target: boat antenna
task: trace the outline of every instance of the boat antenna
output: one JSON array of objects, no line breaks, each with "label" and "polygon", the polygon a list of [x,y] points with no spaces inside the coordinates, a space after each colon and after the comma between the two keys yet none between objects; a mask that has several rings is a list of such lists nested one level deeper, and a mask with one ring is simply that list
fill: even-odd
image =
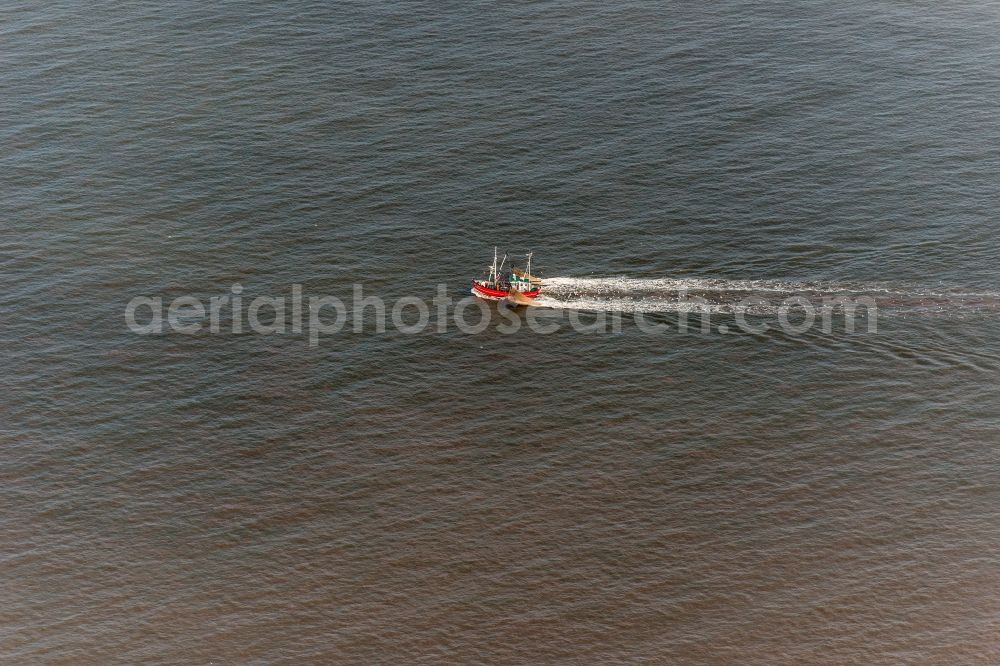
[{"label": "boat antenna", "polygon": [[494,261],[491,268],[491,281],[493,286],[496,287],[497,277],[497,248],[495,245],[494,252]]}]

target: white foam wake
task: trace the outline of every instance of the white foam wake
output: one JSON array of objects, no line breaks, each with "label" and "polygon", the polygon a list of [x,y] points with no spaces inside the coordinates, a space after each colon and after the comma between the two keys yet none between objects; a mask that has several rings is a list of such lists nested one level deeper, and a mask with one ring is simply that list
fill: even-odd
[{"label": "white foam wake", "polygon": [[934,290],[908,289],[890,285],[823,282],[802,282],[775,280],[735,280],[708,278],[634,278],[621,276],[591,278],[557,277],[544,279],[543,294],[537,300],[537,305],[554,308],[600,311],[645,312],[734,312],[738,307],[751,314],[773,314],[786,298],[802,297],[818,305],[831,298],[871,298],[881,308],[902,308],[910,310],[941,311],[952,309],[1000,310],[1000,293],[969,293],[956,290]]}]

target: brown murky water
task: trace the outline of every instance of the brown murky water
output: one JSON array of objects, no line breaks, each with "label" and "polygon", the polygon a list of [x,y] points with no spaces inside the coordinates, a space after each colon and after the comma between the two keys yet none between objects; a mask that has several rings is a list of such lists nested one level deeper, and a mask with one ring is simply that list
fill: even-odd
[{"label": "brown murky water", "polygon": [[[710,8],[639,3],[314,3],[8,3],[1,31],[0,275],[5,285],[0,423],[0,657],[3,663],[491,663],[992,664],[1000,660],[1000,425],[997,213],[1000,165],[1000,10],[988,3],[723,3]],[[536,272],[552,278],[539,318],[558,322],[575,310],[624,312],[618,332],[499,333],[342,331],[311,347],[305,334],[135,335],[125,326],[124,307],[134,296],[218,296],[240,282],[246,302],[258,295],[287,296],[291,285],[350,300],[352,282],[388,299],[432,296],[439,282],[459,299],[497,244],[536,252]],[[758,335],[739,332],[730,305],[744,297],[871,295],[879,304],[877,331],[784,333],[769,306],[752,313],[771,327]],[[680,334],[673,290],[681,286],[712,304],[712,332]],[[633,325],[636,314],[672,327],[657,336]]]}]

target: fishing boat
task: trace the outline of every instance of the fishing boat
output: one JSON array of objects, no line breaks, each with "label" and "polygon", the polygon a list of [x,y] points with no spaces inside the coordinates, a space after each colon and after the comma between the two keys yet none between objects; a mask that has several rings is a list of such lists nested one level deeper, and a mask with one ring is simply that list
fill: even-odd
[{"label": "fishing boat", "polygon": [[507,259],[507,255],[498,263],[499,255],[495,247],[493,263],[488,267],[489,274],[486,280],[473,280],[472,287],[472,293],[479,297],[490,300],[506,300],[514,304],[521,305],[528,304],[541,293],[542,280],[531,274],[531,261],[532,253],[527,253],[527,264],[524,270],[512,267],[509,271],[503,272]]}]

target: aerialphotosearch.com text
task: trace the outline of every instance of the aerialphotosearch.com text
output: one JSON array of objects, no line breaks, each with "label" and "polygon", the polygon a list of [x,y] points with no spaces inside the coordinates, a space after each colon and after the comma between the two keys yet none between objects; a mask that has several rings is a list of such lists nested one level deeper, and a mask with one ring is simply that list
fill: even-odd
[{"label": "aerialphotosearch.com text", "polygon": [[[448,286],[440,283],[433,299],[407,295],[390,303],[377,295],[366,295],[363,286],[355,283],[349,305],[335,295],[305,296],[301,284],[293,284],[288,297],[261,295],[248,299],[241,284],[233,284],[228,293],[203,299],[192,295],[176,297],[167,304],[161,296],[135,296],[125,307],[125,323],[131,332],[143,335],[174,333],[187,335],[204,334],[305,334],[311,347],[319,345],[322,338],[346,331],[384,333],[390,328],[403,334],[444,333],[454,329],[473,336],[492,328],[502,334],[515,334],[524,327],[538,334],[552,334],[567,327],[581,333],[620,333],[623,325],[623,311],[587,311],[555,307],[511,307],[502,303],[492,304],[470,295],[456,300]],[[773,328],[795,335],[818,329],[827,335],[836,331],[856,332],[856,319],[861,319],[868,334],[877,332],[877,304],[871,297],[829,296],[817,303],[799,294],[775,302],[752,296],[722,309],[679,289],[670,304],[671,321],[664,321],[663,313],[627,312],[624,319],[644,333],[762,333]],[[713,326],[712,316],[726,320]]]}]

